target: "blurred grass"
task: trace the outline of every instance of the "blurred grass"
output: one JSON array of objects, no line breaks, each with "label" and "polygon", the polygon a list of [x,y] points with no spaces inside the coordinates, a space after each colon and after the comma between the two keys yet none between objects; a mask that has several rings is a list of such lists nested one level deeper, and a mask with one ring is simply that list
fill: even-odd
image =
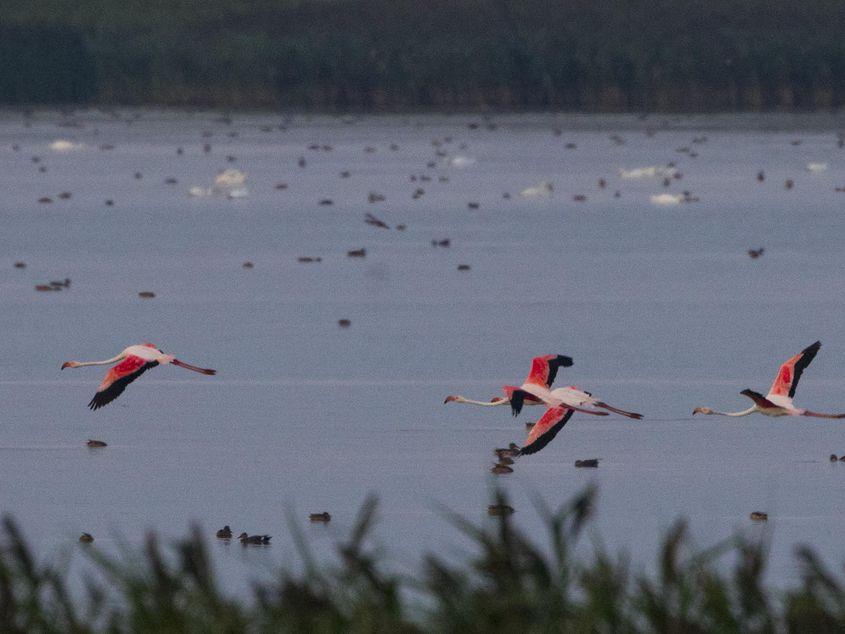
[{"label": "blurred grass", "polygon": [[[548,544],[539,544],[518,530],[506,516],[478,526],[456,515],[449,521],[473,540],[475,553],[459,564],[431,554],[410,579],[389,572],[368,539],[377,506],[373,498],[365,502],[349,538],[337,544],[338,565],[316,565],[300,532],[295,533],[305,565],[301,574],[281,570],[273,581],[253,585],[251,598],[238,600],[225,596],[218,588],[200,530],[167,549],[150,535],[139,556],[107,557],[94,547],[82,546],[100,574],[88,579],[83,594],[67,589],[67,563],[38,563],[14,521],[5,518],[0,553],[0,632],[178,631],[183,632],[299,631],[318,632],[475,632],[506,631],[547,632],[831,632],[845,629],[845,587],[806,546],[796,550],[803,577],[798,587],[777,593],[765,587],[766,546],[738,536],[706,551],[691,548],[684,523],[678,522],[665,536],[655,574],[632,573],[625,557],[612,557],[597,546],[591,558],[575,558],[574,546],[593,515],[595,492],[590,488],[556,511],[544,511]],[[716,560],[726,557],[733,562],[730,570]],[[497,494],[496,503],[507,503],[502,494]]]},{"label": "blurred grass", "polygon": [[714,0],[707,2],[656,0],[426,0],[227,0],[154,2],[105,0],[5,0],[0,6],[0,101],[9,104],[40,103],[118,103],[236,107],[300,107],[334,110],[521,108],[599,111],[822,109],[840,107],[845,99],[845,13],[835,0]]}]

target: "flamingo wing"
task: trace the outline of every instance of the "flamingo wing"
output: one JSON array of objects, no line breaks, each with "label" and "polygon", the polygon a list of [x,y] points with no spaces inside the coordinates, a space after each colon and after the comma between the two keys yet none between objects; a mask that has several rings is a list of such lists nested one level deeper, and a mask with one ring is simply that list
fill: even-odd
[{"label": "flamingo wing", "polygon": [[130,355],[109,370],[99,387],[97,392],[88,405],[91,410],[96,410],[106,405],[117,398],[125,390],[127,385],[133,381],[146,371],[158,365],[158,361],[150,361],[137,356]]},{"label": "flamingo wing", "polygon": [[564,355],[545,355],[533,358],[532,361],[531,370],[524,383],[530,383],[550,388],[555,379],[559,368],[572,366],[573,362],[572,358]]},{"label": "flamingo wing", "polygon": [[530,432],[526,440],[525,444],[521,449],[520,454],[529,455],[538,452],[554,439],[557,434],[565,425],[573,414],[573,410],[565,407],[550,407],[533,427]]},{"label": "flamingo wing", "polygon": [[775,404],[762,395],[749,389],[744,389],[740,394],[747,396],[761,409],[777,409],[782,408],[782,406]]},{"label": "flamingo wing", "polygon": [[800,378],[803,372],[815,357],[821,346],[820,341],[817,341],[781,365],[777,376],[770,390],[768,396],[786,396],[793,398]]}]

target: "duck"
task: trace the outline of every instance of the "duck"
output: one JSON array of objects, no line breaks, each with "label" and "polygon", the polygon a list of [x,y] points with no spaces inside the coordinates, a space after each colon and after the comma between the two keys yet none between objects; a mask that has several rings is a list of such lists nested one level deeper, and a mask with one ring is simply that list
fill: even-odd
[{"label": "duck", "polygon": [[507,448],[498,448],[494,449],[494,453],[497,457],[501,458],[508,457],[515,457],[519,455],[520,451],[520,447],[514,443],[510,443]]},{"label": "duck", "polygon": [[500,463],[495,465],[490,469],[491,473],[498,475],[504,474],[508,474],[513,473],[513,469],[506,465]]},{"label": "duck", "polygon": [[230,539],[233,535],[229,525],[225,525],[224,527],[216,532],[216,537],[223,539]]},{"label": "duck", "polygon": [[750,519],[753,521],[767,521],[768,517],[767,513],[758,511],[750,512]]},{"label": "duck", "polygon": [[245,531],[239,535],[238,539],[244,544],[269,544],[271,536],[267,535],[248,535]]},{"label": "duck", "polygon": [[504,504],[494,504],[487,507],[488,515],[493,516],[504,516],[512,514],[514,510],[511,506]]},{"label": "duck", "polygon": [[99,440],[93,439],[89,439],[86,444],[87,447],[92,448],[100,448],[108,446],[106,442]]},{"label": "duck", "polygon": [[309,516],[309,520],[312,522],[321,522],[325,523],[331,521],[331,515],[327,512],[323,512],[319,513],[311,513]]},{"label": "duck", "polygon": [[581,460],[575,460],[575,467],[580,468],[597,468],[599,465],[599,459],[585,459]]},{"label": "duck", "polygon": [[83,532],[80,536],[78,540],[79,542],[86,543],[90,543],[94,541],[94,537],[90,534],[85,532]]}]

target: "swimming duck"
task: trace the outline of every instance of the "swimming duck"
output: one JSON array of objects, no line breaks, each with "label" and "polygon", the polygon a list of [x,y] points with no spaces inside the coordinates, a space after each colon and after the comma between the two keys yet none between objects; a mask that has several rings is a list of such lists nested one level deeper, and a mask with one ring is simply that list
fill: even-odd
[{"label": "swimming duck", "polygon": [[94,541],[94,539],[92,535],[88,533],[82,533],[80,536],[78,541],[84,543],[90,543]]},{"label": "swimming duck", "polygon": [[490,472],[497,475],[504,474],[508,474],[513,472],[512,468],[506,465],[502,464],[496,464],[491,468]]},{"label": "swimming duck", "polygon": [[508,505],[504,504],[497,504],[493,505],[489,505],[487,509],[489,516],[505,516],[513,513],[514,509]]},{"label": "swimming duck", "polygon": [[216,532],[216,537],[223,539],[230,539],[233,535],[231,530],[229,526],[225,525],[224,527]]},{"label": "swimming duck", "polygon": [[586,459],[582,460],[575,460],[575,467],[582,468],[597,468],[599,465],[599,459]]},{"label": "swimming duck", "polygon": [[312,522],[329,522],[331,519],[331,515],[327,512],[323,512],[321,513],[313,513],[309,515],[309,520]]},{"label": "swimming duck", "polygon": [[100,448],[108,446],[106,442],[99,440],[89,439],[86,444],[87,447],[92,448]]},{"label": "swimming duck", "polygon": [[750,513],[750,519],[753,521],[767,521],[768,517],[767,513],[756,511]]},{"label": "swimming duck", "polygon": [[271,536],[267,535],[253,535],[251,536],[244,532],[239,535],[238,539],[244,544],[269,544]]}]

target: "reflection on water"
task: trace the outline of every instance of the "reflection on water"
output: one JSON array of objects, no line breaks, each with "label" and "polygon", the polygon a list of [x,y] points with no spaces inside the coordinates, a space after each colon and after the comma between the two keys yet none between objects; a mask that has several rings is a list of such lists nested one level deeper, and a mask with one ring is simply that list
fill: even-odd
[{"label": "reflection on water", "polygon": [[[295,562],[286,518],[328,510],[332,524],[304,527],[320,555],[347,526],[369,491],[381,497],[379,536],[398,565],[408,565],[425,550],[459,550],[463,541],[441,516],[440,505],[483,519],[493,481],[509,489],[518,523],[539,531],[536,496],[555,506],[592,481],[600,486],[598,534],[613,550],[629,549],[638,565],[651,561],[661,533],[678,515],[688,516],[698,542],[709,544],[739,528],[773,535],[772,581],[795,579],[790,547],[803,540],[837,561],[845,464],[828,463],[828,454],[845,452],[842,423],[815,420],[690,418],[694,405],[744,409],[743,387],[765,392],[781,362],[818,338],[825,345],[803,378],[796,402],[820,411],[842,411],[845,358],[843,254],[845,173],[835,117],[722,117],[666,118],[507,116],[494,131],[466,126],[479,117],[294,118],[280,131],[280,116],[236,116],[229,127],[210,114],[145,113],[133,124],[98,113],[75,115],[83,127],[58,129],[56,113],[38,113],[27,128],[14,112],[0,119],[1,232],[0,237],[0,401],[5,405],[0,435],[0,508],[18,518],[35,544],[47,554],[90,531],[106,549],[118,534],[136,542],[151,527],[174,537],[199,520],[211,537],[219,527],[274,535],[272,547],[246,552],[237,544],[213,544],[218,563],[235,589],[257,561]],[[492,448],[523,440],[540,407],[512,419],[507,409],[441,405],[447,393],[487,399],[525,376],[532,355],[568,353],[576,364],[560,372],[558,385],[575,384],[647,419],[575,417],[544,451],[518,460],[513,474],[493,480]],[[167,366],[141,378],[110,406],[94,414],[85,407],[101,378],[103,367],[58,373],[63,360],[107,357],[141,340],[220,372],[215,378],[196,377]],[[189,197],[188,189],[231,167],[247,174],[247,197]],[[618,171],[670,165],[682,176],[630,178]],[[651,196],[686,192],[699,201],[656,207]],[[71,287],[39,294],[34,285],[68,277]],[[554,187],[548,196],[520,197],[519,192],[546,181]],[[84,145],[71,152],[52,152],[48,145],[59,138]],[[767,526],[749,526],[752,509],[769,512]],[[599,469],[574,469],[575,459],[601,458]],[[88,450],[88,438],[105,439],[108,448]],[[369,212],[392,228],[365,224]],[[764,246],[764,255],[752,260],[746,250]],[[825,171],[809,171],[809,163],[827,163]]]}]

